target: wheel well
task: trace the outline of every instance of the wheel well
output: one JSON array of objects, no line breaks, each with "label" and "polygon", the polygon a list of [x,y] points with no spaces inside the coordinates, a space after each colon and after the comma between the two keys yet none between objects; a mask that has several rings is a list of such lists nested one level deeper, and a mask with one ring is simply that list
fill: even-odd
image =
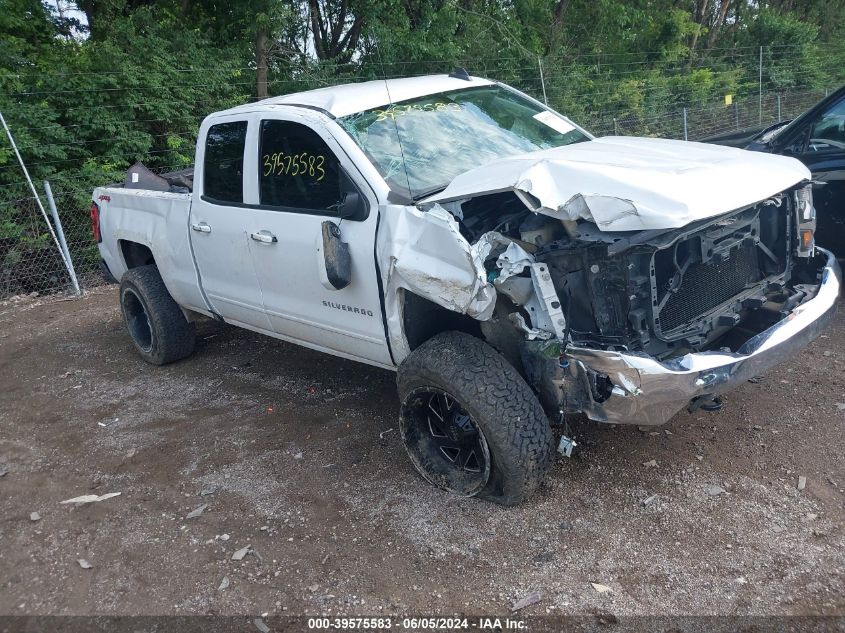
[{"label": "wheel well", "polygon": [[448,331],[461,331],[481,339],[484,338],[481,331],[480,322],[466,315],[451,311],[411,292],[405,290],[403,294],[403,328],[406,339],[411,350],[415,349],[431,338],[440,333]]},{"label": "wheel well", "polygon": [[127,270],[147,265],[155,264],[154,256],[149,248],[145,245],[135,242],[120,240],[120,247]]},{"label": "wheel well", "polygon": [[499,353],[531,384],[523,363],[522,353],[525,344],[524,337],[509,324],[506,316],[510,309],[500,301],[497,305],[497,319],[481,322],[469,316],[451,311],[406,290],[404,290],[403,325],[405,336],[411,351],[415,349],[436,335],[448,331],[458,331],[466,333],[487,343]]}]

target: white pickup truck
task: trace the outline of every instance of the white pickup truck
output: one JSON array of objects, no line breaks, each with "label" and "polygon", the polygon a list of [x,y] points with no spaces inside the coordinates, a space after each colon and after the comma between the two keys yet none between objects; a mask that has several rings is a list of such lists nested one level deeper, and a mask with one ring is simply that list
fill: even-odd
[{"label": "white pickup truck", "polygon": [[[711,145],[654,139],[615,137],[595,138],[565,117],[511,87],[460,72],[444,75],[352,84],[277,97],[209,115],[200,126],[194,169],[158,176],[135,164],[122,184],[95,189],[91,216],[104,266],[120,283],[120,304],[132,341],[145,360],[159,365],[187,357],[194,348],[194,322],[201,315],[335,355],[397,371],[401,433],[412,462],[426,480],[452,492],[508,504],[521,502],[540,484],[554,456],[552,422],[578,412],[603,423],[662,424],[684,407],[718,409],[719,395],[784,360],[818,335],[835,308],[842,275],[832,254],[814,246],[815,217],[807,168],[794,159]],[[562,436],[560,451],[572,449],[571,437]]]}]

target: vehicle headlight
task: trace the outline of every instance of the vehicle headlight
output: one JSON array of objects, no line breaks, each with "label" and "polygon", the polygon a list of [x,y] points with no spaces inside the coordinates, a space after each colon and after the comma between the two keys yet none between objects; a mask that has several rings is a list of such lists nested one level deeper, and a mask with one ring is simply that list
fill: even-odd
[{"label": "vehicle headlight", "polygon": [[812,185],[809,184],[796,191],[796,201],[799,220],[807,221],[815,219],[815,211],[813,205]]},{"label": "vehicle headlight", "polygon": [[809,257],[813,254],[814,246],[814,234],[816,226],[816,216],[813,204],[812,184],[808,184],[795,192],[795,201],[797,233],[798,241],[796,248],[796,255],[799,257]]}]

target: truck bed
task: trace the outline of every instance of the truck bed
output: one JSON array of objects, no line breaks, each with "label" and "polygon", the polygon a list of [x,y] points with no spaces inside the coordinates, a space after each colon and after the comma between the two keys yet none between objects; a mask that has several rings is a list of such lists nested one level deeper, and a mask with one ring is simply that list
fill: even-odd
[{"label": "truck bed", "polygon": [[191,253],[189,220],[192,195],[187,187],[168,185],[166,190],[154,183],[153,188],[147,188],[140,178],[137,183],[120,183],[95,189],[92,200],[99,206],[100,231],[102,238],[100,254],[109,272],[119,280],[130,266],[138,264],[139,252],[125,246],[129,244],[148,245],[149,253],[157,252],[156,263],[171,294],[180,305],[199,308],[204,306]]},{"label": "truck bed", "polygon": [[115,183],[109,187],[114,188],[137,189],[152,191],[179,193],[190,193],[193,188],[193,179],[194,167],[192,166],[177,170],[159,173],[155,173],[140,162],[137,162],[128,169],[123,183]]}]

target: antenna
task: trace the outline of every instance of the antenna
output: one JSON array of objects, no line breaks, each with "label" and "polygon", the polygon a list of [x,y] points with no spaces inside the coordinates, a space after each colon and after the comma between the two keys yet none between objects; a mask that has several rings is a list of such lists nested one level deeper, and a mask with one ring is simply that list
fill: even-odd
[{"label": "antenna", "polygon": [[390,92],[384,65],[380,50],[380,46],[377,46],[376,49],[382,69],[382,73],[389,104],[390,117],[393,121],[401,156],[403,170],[405,175],[408,191],[409,198],[413,201],[413,194],[408,173],[401,137],[393,108],[394,104]]},{"label": "antenna", "polygon": [[471,78],[466,68],[460,67],[456,67],[453,72],[448,75],[449,77],[463,80],[467,81],[471,81]]}]

